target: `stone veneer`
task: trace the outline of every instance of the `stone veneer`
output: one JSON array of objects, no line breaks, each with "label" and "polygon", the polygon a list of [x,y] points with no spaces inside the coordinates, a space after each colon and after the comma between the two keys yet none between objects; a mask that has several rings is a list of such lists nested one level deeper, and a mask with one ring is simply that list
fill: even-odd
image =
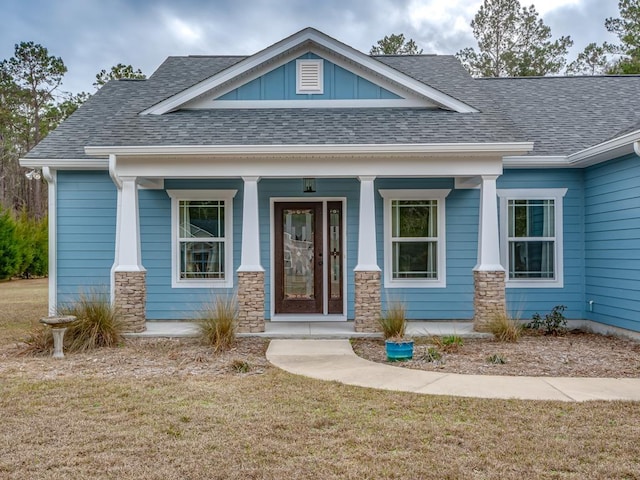
[{"label": "stone veneer", "polygon": [[114,292],[115,296],[115,306],[119,311],[124,324],[124,332],[142,332],[146,329],[145,322],[146,290],[146,272],[142,271],[136,271],[134,272],[115,272],[114,276],[115,286]]},{"label": "stone veneer", "polygon": [[355,309],[354,328],[356,332],[380,332],[381,329],[378,323],[378,318],[381,312],[381,271],[355,271]]},{"label": "stone veneer", "polygon": [[237,291],[238,307],[238,322],[237,331],[240,333],[248,333],[265,332],[265,326],[264,314],[265,304],[264,272],[238,272],[238,287]]},{"label": "stone veneer", "polygon": [[505,282],[505,271],[474,271],[474,329],[477,331],[487,331],[487,324],[494,316],[506,313]]}]

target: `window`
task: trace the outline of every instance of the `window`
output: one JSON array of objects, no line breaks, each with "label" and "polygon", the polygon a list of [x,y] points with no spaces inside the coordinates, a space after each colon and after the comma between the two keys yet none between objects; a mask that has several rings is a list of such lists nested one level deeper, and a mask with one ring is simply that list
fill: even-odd
[{"label": "window", "polygon": [[385,247],[384,251],[385,287],[389,288],[400,287],[445,287],[446,282],[445,203],[449,190],[379,190],[384,200],[384,225]]},{"label": "window", "polygon": [[541,189],[539,190],[498,190],[500,198],[502,240],[501,245],[502,261],[507,271],[507,285],[514,287],[562,287],[562,201],[567,189]]},{"label": "window", "polygon": [[170,190],[166,191],[172,199],[172,236],[173,260],[172,264],[173,278],[172,283],[173,287],[229,287],[233,286],[232,221],[233,212],[232,201],[236,190]]},{"label": "window", "polygon": [[311,59],[309,60],[296,60],[297,72],[297,83],[296,94],[323,94],[323,59]]}]

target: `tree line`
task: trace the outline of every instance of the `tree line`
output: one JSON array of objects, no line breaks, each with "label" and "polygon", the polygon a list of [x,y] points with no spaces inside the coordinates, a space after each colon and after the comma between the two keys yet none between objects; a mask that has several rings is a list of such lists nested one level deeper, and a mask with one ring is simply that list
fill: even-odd
[{"label": "tree line", "polygon": [[[640,0],[619,0],[618,5],[620,17],[604,19],[604,27],[619,38],[619,44],[590,42],[571,63],[567,61],[568,51],[574,41],[568,36],[562,36],[553,40],[550,27],[546,25],[534,6],[522,6],[518,0],[485,0],[470,24],[478,47],[466,47],[455,54],[472,76],[479,77],[543,76],[564,73],[568,75],[627,74],[640,74]],[[422,53],[414,39],[405,39],[404,34],[392,34],[383,38],[371,47],[370,55],[389,54],[401,55]]]}]

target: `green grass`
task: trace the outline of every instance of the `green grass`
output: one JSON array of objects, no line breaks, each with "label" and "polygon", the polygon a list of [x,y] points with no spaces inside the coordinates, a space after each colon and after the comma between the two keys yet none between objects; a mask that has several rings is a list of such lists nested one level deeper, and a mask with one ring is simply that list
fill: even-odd
[{"label": "green grass", "polygon": [[[78,354],[74,369],[62,369],[52,358],[11,358],[12,368],[0,368],[0,411],[2,415],[0,469],[1,479],[195,479],[416,479],[420,478],[481,479],[640,479],[637,440],[640,427],[640,402],[596,402],[578,403],[490,400],[433,396],[372,390],[299,377],[272,368],[261,374],[217,373],[153,375],[135,371],[129,374],[100,374],[90,354]],[[0,284],[0,311],[23,295],[17,292],[6,294],[6,284]],[[20,330],[28,331],[30,318],[12,320]],[[127,359],[114,356],[118,361],[103,367],[113,373]],[[46,288],[39,295],[40,306],[28,311],[39,312],[46,300]],[[145,351],[132,349],[132,356],[145,356]],[[173,346],[166,354],[178,355]]]}]

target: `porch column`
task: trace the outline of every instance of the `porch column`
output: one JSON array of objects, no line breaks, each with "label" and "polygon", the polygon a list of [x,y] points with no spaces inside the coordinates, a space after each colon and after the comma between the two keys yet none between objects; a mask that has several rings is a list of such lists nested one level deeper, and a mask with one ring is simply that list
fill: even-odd
[{"label": "porch column", "polygon": [[140,332],[145,330],[146,282],[146,269],[142,266],[141,257],[138,197],[137,177],[119,177],[118,194],[115,261],[112,270],[112,301],[119,310],[125,325],[125,332]]},{"label": "porch column", "polygon": [[381,331],[377,321],[381,310],[381,270],[377,263],[377,250],[375,219],[375,203],[374,176],[364,176],[359,178],[361,184],[360,193],[359,216],[358,251],[358,263],[354,270],[355,280],[355,308],[354,327],[356,332],[376,332]]},{"label": "porch column", "polygon": [[505,271],[500,261],[498,214],[496,183],[497,176],[481,176],[481,183],[478,248],[478,261],[474,269],[474,329],[478,331],[485,331],[487,322],[497,315],[504,314],[506,310],[505,287]]},{"label": "porch column", "polygon": [[257,185],[260,177],[242,177],[244,182],[243,205],[242,243],[241,252],[241,264],[237,271],[238,279],[237,297],[238,301],[238,332],[244,333],[253,332],[264,332],[265,328],[264,312],[265,303],[264,269],[261,265],[258,204],[258,190]]}]

